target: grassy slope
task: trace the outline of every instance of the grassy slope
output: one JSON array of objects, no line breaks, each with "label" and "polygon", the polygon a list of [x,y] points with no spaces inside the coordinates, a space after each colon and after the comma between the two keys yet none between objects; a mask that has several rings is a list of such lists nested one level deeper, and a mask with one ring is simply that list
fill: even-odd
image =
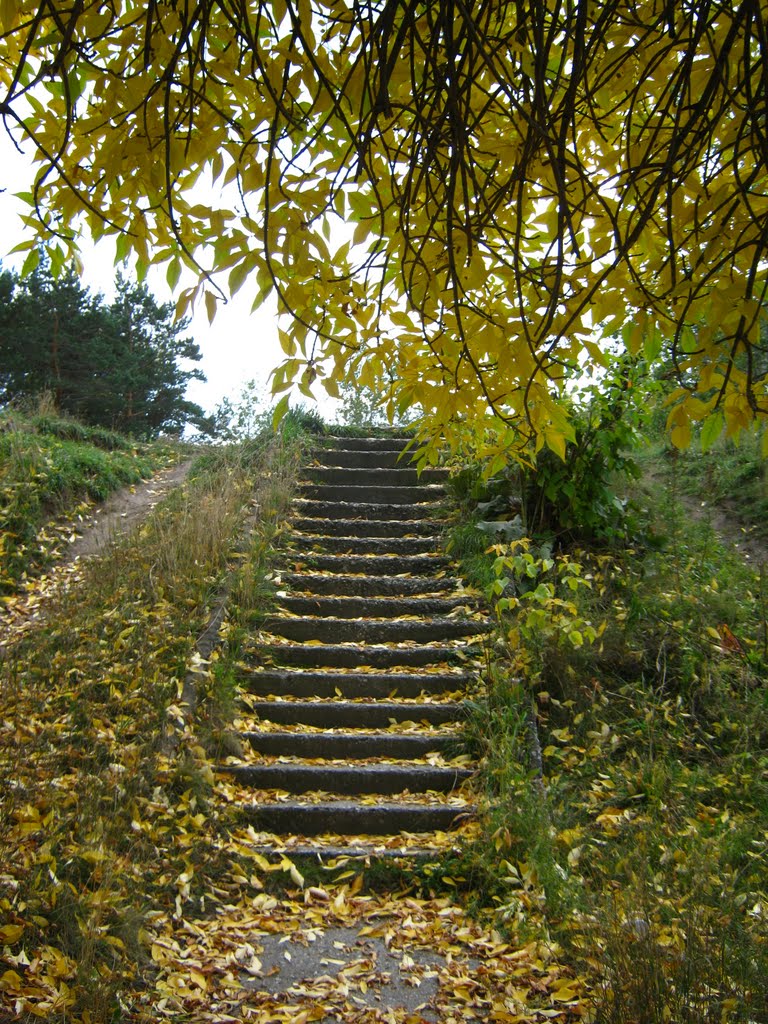
[{"label": "grassy slope", "polygon": [[72,419],[50,416],[27,416],[18,412],[0,412],[0,593],[13,592],[25,576],[37,573],[58,557],[71,530],[71,519],[86,511],[90,502],[102,500],[117,489],[147,477],[155,470],[173,460],[175,451],[167,444],[159,443],[143,445],[110,431],[86,427]]},{"label": "grassy slope", "polygon": [[[484,778],[488,807],[483,840],[448,870],[454,883],[461,878],[471,898],[493,906],[516,936],[544,935],[565,947],[595,1005],[594,1019],[619,1024],[650,1021],[767,1021],[768,960],[768,754],[768,705],[764,682],[768,668],[768,582],[764,568],[746,565],[702,523],[692,523],[668,486],[648,496],[640,536],[654,541],[614,552],[571,551],[591,585],[573,590],[556,581],[565,559],[532,581],[553,583],[554,600],[536,604],[537,622],[509,612],[502,621],[489,676],[488,697],[475,708],[469,730],[485,759]],[[479,583],[487,583],[490,571],[462,527],[458,546]],[[595,643],[576,646],[567,639],[574,624],[591,623],[599,633]],[[753,512],[750,492],[743,491],[745,517]],[[763,473],[753,465],[740,470],[754,480]]]},{"label": "grassy slope", "polygon": [[[555,622],[560,606],[518,645],[519,621],[506,619],[490,673],[488,698],[474,709],[470,730],[484,756],[488,810],[484,840],[454,863],[424,867],[424,889],[460,886],[477,906],[490,907],[513,936],[563,947],[577,975],[560,993],[562,1008],[596,1000],[598,1021],[768,1021],[763,980],[768,974],[765,921],[768,711],[764,691],[767,587],[758,574],[727,555],[703,526],[692,530],[670,493],[661,492],[647,519],[664,525],[666,541],[612,555],[576,553],[592,586],[558,596],[576,603],[572,613],[604,630],[594,644],[575,648]],[[238,625],[229,623],[228,650],[217,666],[199,676],[200,705],[194,726],[179,706],[182,682],[221,581],[228,577],[241,607],[257,604],[267,548],[296,463],[289,451],[274,449],[231,457],[212,454],[186,487],[156,511],[139,536],[99,563],[58,606],[47,609],[46,630],[14,648],[0,666],[0,944],[0,1004],[55,1019],[111,1021],[119,1005],[151,1014],[153,977],[168,951],[151,948],[160,919],[216,905],[211,886],[252,874],[219,834],[223,819],[211,812],[209,771],[202,744],[212,749],[226,726],[231,677],[226,657],[237,658]],[[232,558],[232,541],[248,513],[254,483],[262,511],[246,557]],[[475,572],[489,573],[475,550]]]},{"label": "grassy slope", "polygon": [[689,497],[713,506],[730,516],[744,528],[749,535],[762,541],[768,540],[768,464],[761,454],[762,435],[745,435],[738,444],[722,437],[705,453],[696,444],[684,452],[677,452],[663,439],[657,440],[644,455],[643,462],[646,468],[680,495]]},{"label": "grassy slope", "polygon": [[[202,733],[212,737],[222,716],[217,678],[198,663],[198,730],[181,704],[186,673],[223,583],[247,590],[253,604],[252,577],[264,576],[259,568],[295,475],[295,449],[274,445],[261,449],[215,452],[197,462],[186,484],[157,506],[138,533],[86,567],[71,589],[45,607],[45,626],[7,648],[0,668],[0,1008],[28,1019],[107,1022],[137,1011],[154,1020],[153,994],[145,989],[156,970],[151,949],[156,921],[207,895],[227,856],[220,841],[218,816],[207,816],[206,802],[212,780],[201,743]],[[238,553],[232,548],[258,502],[248,550]],[[242,874],[228,862],[223,875]]]}]

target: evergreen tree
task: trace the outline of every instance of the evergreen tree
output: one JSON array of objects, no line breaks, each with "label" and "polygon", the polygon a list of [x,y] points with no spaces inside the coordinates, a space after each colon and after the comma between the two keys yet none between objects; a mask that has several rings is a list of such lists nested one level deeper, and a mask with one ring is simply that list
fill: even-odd
[{"label": "evergreen tree", "polygon": [[172,303],[159,304],[144,284],[133,283],[118,273],[115,299],[111,304],[83,287],[73,267],[55,279],[45,258],[29,277],[22,279],[7,270],[0,275],[0,401],[6,402],[49,392],[58,408],[85,421],[139,436],[155,436],[162,431],[179,432],[190,422],[204,428],[202,408],[184,398],[188,381],[205,378],[199,368],[185,368],[182,362],[195,363],[202,357],[196,342],[184,336],[189,320],[175,322]]}]

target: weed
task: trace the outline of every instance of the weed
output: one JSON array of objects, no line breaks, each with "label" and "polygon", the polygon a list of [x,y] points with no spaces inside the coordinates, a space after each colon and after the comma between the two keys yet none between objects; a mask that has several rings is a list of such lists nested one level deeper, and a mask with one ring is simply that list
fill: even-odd
[{"label": "weed", "polygon": [[[742,928],[742,915],[722,912],[724,892],[700,891],[685,904],[675,905],[659,899],[658,884],[643,875],[625,893],[614,892],[607,908],[588,933],[600,955],[599,979],[596,989],[594,1019],[601,1024],[661,1024],[669,1020],[693,1024],[764,1021],[768,1012],[762,969],[766,954],[751,929]],[[706,879],[707,863],[699,865]]]},{"label": "weed", "polygon": [[[227,585],[227,620],[224,633],[225,644],[217,655],[212,671],[207,674],[198,711],[201,741],[211,755],[241,754],[239,738],[228,729],[235,714],[238,689],[236,664],[241,656],[242,643],[247,634],[243,627],[253,615],[261,616],[274,602],[275,587],[269,578],[274,539],[292,497],[306,439],[303,434],[290,439],[283,432],[278,436],[258,439],[220,456],[230,463],[234,455],[237,464],[255,460],[259,468],[257,479],[251,482],[249,493],[250,514],[245,535],[241,536]],[[212,471],[210,462],[206,472]]]},{"label": "weed", "polygon": [[494,581],[493,560],[488,554],[489,538],[478,528],[475,522],[457,524],[449,531],[445,549],[459,565],[462,576],[472,584],[485,592],[489,590]]},{"label": "weed", "polygon": [[[214,780],[198,735],[178,706],[187,670],[215,596],[240,563],[231,545],[249,519],[267,509],[274,525],[280,500],[272,491],[278,475],[287,491],[292,458],[267,446],[256,457],[225,449],[208,459],[186,485],[156,507],[139,532],[120,541],[97,561],[85,564],[80,578],[46,609],[46,626],[7,646],[0,668],[0,861],[3,865],[2,924],[4,936],[18,937],[30,961],[16,971],[24,974],[23,1011],[54,1021],[78,1017],[105,1024],[125,1012],[126,999],[148,954],[153,915],[168,912],[180,915],[202,889],[206,873],[219,871],[220,851],[205,812]],[[226,713],[226,670],[214,694],[203,706],[223,719]],[[180,729],[183,741],[168,754],[167,733]],[[4,976],[12,998],[16,974]]]}]

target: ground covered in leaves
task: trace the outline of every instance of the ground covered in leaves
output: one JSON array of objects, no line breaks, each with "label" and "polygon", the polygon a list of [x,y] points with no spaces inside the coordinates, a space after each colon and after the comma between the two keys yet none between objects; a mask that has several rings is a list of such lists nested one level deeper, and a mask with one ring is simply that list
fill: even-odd
[{"label": "ground covered in leaves", "polygon": [[[274,446],[251,459],[216,457],[192,473],[189,482],[155,509],[137,533],[90,562],[44,578],[36,602],[36,626],[12,630],[2,663],[0,749],[3,796],[0,824],[0,1005],[10,1018],[90,1022],[120,1019],[425,1021],[569,1019],[578,1008],[583,989],[558,961],[556,948],[536,939],[515,943],[469,917],[459,901],[393,869],[392,878],[377,886],[376,867],[336,858],[308,870],[283,853],[266,858],[247,829],[236,829],[207,756],[228,713],[214,659],[202,658],[196,644],[225,587],[242,606],[259,599],[254,580],[264,575],[263,559],[288,496],[297,455]],[[188,706],[191,677],[197,706]]]},{"label": "ground covered in leaves", "polygon": [[[236,711],[230,671],[247,649],[248,617],[269,607],[268,557],[299,459],[296,449],[274,444],[245,453],[217,453],[196,466],[186,484],[155,509],[134,537],[40,591],[37,622],[9,637],[0,672],[0,1017],[93,1023],[116,1020],[437,1022],[558,1020],[764,1022],[767,943],[768,708],[765,697],[766,628],[764,572],[729,559],[709,533],[690,534],[678,508],[668,507],[663,520],[672,537],[615,554],[569,553],[588,585],[544,597],[535,635],[524,617],[504,614],[486,665],[486,690],[475,695],[466,737],[484,764],[477,795],[486,812],[458,837],[442,837],[422,861],[377,861],[375,839],[359,862],[339,855],[340,837],[324,837],[310,863],[299,859],[290,845],[267,855],[261,837],[238,823],[225,779],[213,775]],[[202,651],[199,642],[226,592],[243,617],[225,620],[221,652]],[[575,578],[556,556],[534,581]],[[592,644],[567,639],[590,624],[596,633]]]}]

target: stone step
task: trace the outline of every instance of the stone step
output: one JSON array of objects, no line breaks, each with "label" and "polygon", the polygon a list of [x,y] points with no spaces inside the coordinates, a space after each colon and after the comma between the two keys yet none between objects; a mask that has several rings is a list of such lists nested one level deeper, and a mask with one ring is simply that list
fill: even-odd
[{"label": "stone step", "polygon": [[415,468],[410,465],[413,457],[413,453],[401,450],[382,450],[370,449],[348,450],[333,448],[316,447],[311,452],[312,458],[322,465],[355,468]]},{"label": "stone step", "polygon": [[324,446],[332,450],[363,451],[390,451],[403,452],[412,439],[408,437],[348,437],[328,435],[323,440]]},{"label": "stone step", "polygon": [[305,803],[298,801],[270,804],[248,805],[242,808],[242,818],[257,831],[285,834],[316,835],[327,833],[350,835],[384,835],[402,832],[417,833],[448,830],[472,813],[472,808],[437,803],[423,804],[400,802],[365,804],[354,801],[329,801],[321,803]]},{"label": "stone step", "polygon": [[350,574],[359,574],[369,576],[393,576],[401,574],[426,575],[442,570],[450,564],[448,558],[439,554],[390,556],[384,555],[370,555],[322,554],[307,552],[300,555],[285,552],[284,557],[291,560],[294,565],[298,564],[314,569],[345,575]]},{"label": "stone step", "polygon": [[303,725],[321,728],[362,729],[388,728],[393,722],[426,722],[432,725],[439,725],[459,721],[464,715],[464,704],[456,702],[435,703],[423,702],[367,701],[361,702],[336,700],[316,701],[290,700],[255,700],[248,702],[248,712],[260,720],[283,725]]},{"label": "stone step", "polygon": [[336,618],[381,618],[387,616],[417,615],[421,617],[432,616],[444,616],[454,609],[468,605],[468,599],[460,596],[444,598],[426,597],[402,598],[372,597],[310,597],[289,595],[280,599],[280,606],[293,613],[304,616],[328,616]]},{"label": "stone step", "polygon": [[401,538],[411,536],[424,536],[435,537],[440,535],[444,528],[442,521],[425,519],[407,520],[339,519],[298,517],[291,522],[291,527],[298,532],[315,535],[353,537],[390,537]]},{"label": "stone step", "polygon": [[[425,862],[434,860],[435,854],[434,848],[429,845],[419,845],[418,835],[412,838],[408,835],[385,837],[340,837],[314,838],[307,843],[293,837],[287,845],[280,840],[270,842],[267,834],[263,834],[261,841],[248,843],[249,848],[256,854],[268,857],[282,858],[289,854],[292,863],[298,866],[319,866],[343,857],[351,863],[355,861],[364,862],[366,868],[374,863],[385,863],[406,858],[412,862]],[[455,831],[455,842],[451,849],[456,855],[461,852],[461,832]]]},{"label": "stone step", "polygon": [[313,500],[336,503],[412,505],[422,503],[433,503],[444,497],[444,491],[441,485],[420,484],[413,486],[378,485],[324,484],[310,484],[300,484],[300,492],[303,497]]},{"label": "stone step", "polygon": [[334,732],[263,731],[251,730],[241,734],[242,739],[247,742],[255,753],[268,756],[333,760],[352,760],[372,757],[411,760],[425,757],[430,754],[449,753],[459,753],[461,746],[461,736],[459,732],[444,731],[433,733],[427,731],[410,733],[378,732],[362,733]]},{"label": "stone step", "polygon": [[309,466],[304,469],[305,477],[314,483],[344,488],[353,487],[359,488],[372,486],[376,488],[389,487],[422,488],[428,486],[441,484],[450,477],[448,471],[443,469],[426,469],[420,474],[415,467],[384,468],[380,467],[363,468],[357,467]]},{"label": "stone step", "polygon": [[426,765],[368,764],[333,765],[288,763],[265,765],[233,765],[223,766],[217,769],[230,775],[241,784],[264,790],[271,789],[286,791],[292,794],[322,791],[341,795],[370,794],[389,795],[432,791],[450,792],[473,774],[469,769]]},{"label": "stone step", "polygon": [[445,576],[439,577],[409,576],[371,576],[334,574],[324,575],[282,572],[279,577],[280,585],[297,590],[302,590],[314,594],[330,595],[373,596],[380,595],[403,596],[418,594],[442,593],[454,590],[461,585],[461,581],[455,577]]},{"label": "stone step", "polygon": [[430,665],[464,663],[468,657],[480,655],[481,648],[434,645],[395,647],[360,644],[349,645],[323,644],[310,645],[301,643],[271,644],[259,643],[258,654],[264,658],[269,658],[279,665],[326,668],[368,666],[372,668],[409,667],[422,667]]},{"label": "stone step", "polygon": [[489,620],[439,617],[428,620],[392,620],[346,619],[323,617],[287,617],[272,615],[265,618],[262,625],[263,631],[292,640],[306,641],[311,640],[343,642],[347,641],[372,644],[385,642],[398,643],[413,641],[424,643],[471,636],[490,631],[491,627]]},{"label": "stone step", "polygon": [[344,836],[391,836],[387,843],[419,845],[419,834],[450,829],[473,815],[474,809],[457,796],[445,796],[471,776],[470,768],[426,763],[427,755],[460,753],[465,702],[459,699],[474,676],[470,660],[482,650],[471,638],[491,629],[487,619],[472,616],[473,603],[457,579],[445,573],[451,563],[441,551],[447,470],[428,467],[419,475],[406,437],[372,438],[326,438],[313,450],[314,464],[307,466],[282,562],[284,569],[273,576],[283,611],[258,619],[260,629],[275,636],[256,636],[252,657],[262,665],[241,670],[245,727],[240,737],[254,750],[256,763],[227,764],[219,769],[241,785],[258,790],[258,802],[244,804],[240,814],[257,831],[297,837],[329,834],[338,845]]},{"label": "stone step", "polygon": [[292,531],[289,537],[289,551],[303,553],[319,551],[330,553],[369,554],[420,554],[435,553],[439,551],[441,544],[440,538],[436,536],[417,537],[413,538],[393,537],[328,536],[320,534],[307,534]]},{"label": "stone step", "polygon": [[[426,517],[433,519],[441,513],[443,507],[440,501],[423,502],[419,504],[409,503],[391,503],[371,501],[356,501],[350,498],[346,500],[320,500],[304,496],[294,499],[293,506],[300,515],[315,518],[391,521],[395,520],[411,522]],[[370,489],[365,489],[368,496]]]},{"label": "stone step", "polygon": [[382,698],[392,697],[415,698],[422,694],[432,695],[463,690],[473,678],[469,673],[389,673],[314,671],[285,671],[265,669],[251,672],[240,678],[240,686],[249,693],[262,696],[272,695],[301,697]]}]

